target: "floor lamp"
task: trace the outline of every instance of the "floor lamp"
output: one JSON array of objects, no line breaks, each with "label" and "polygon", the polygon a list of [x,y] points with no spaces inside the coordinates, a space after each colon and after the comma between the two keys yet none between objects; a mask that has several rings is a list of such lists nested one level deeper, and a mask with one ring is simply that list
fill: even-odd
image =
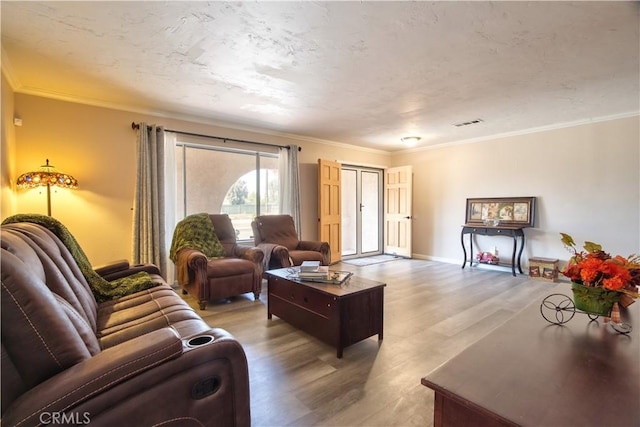
[{"label": "floor lamp", "polygon": [[62,173],[56,170],[54,166],[49,164],[49,160],[46,158],[46,164],[41,166],[39,170],[25,173],[19,176],[17,180],[17,188],[32,188],[42,186],[47,186],[47,212],[48,216],[51,216],[51,187],[56,186],[66,188],[78,188],[78,183],[76,179],[70,175]]}]

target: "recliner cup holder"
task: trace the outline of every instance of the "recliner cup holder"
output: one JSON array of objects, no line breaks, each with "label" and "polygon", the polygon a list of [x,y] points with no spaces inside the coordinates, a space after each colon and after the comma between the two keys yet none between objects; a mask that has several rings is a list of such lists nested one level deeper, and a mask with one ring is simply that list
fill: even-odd
[{"label": "recliner cup holder", "polygon": [[202,335],[190,338],[187,342],[187,346],[193,348],[205,345],[210,343],[214,341],[214,337],[210,335]]}]

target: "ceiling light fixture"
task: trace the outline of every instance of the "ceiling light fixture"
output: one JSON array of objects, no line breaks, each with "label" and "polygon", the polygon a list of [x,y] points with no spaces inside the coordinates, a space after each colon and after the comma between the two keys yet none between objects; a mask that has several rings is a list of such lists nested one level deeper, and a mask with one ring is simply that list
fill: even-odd
[{"label": "ceiling light fixture", "polygon": [[405,137],[401,138],[401,141],[406,145],[410,147],[415,146],[421,139],[421,137],[415,136],[407,136],[409,137]]}]

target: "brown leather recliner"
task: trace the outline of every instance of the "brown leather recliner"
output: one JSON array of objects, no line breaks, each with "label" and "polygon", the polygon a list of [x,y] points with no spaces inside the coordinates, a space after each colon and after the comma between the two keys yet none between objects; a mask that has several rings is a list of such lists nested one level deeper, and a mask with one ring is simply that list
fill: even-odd
[{"label": "brown leather recliner", "polygon": [[258,300],[262,285],[263,261],[264,254],[261,249],[251,246],[238,244],[236,238],[236,231],[228,214],[209,214],[210,219],[217,237],[224,248],[224,257],[210,259],[200,250],[187,247],[178,251],[175,260],[178,282],[182,289],[198,300],[199,308],[205,310],[208,301],[226,298],[251,292],[254,294],[254,299]]},{"label": "brown leather recliner", "polygon": [[290,215],[266,215],[257,217],[251,222],[254,235],[254,244],[265,252],[264,270],[283,268],[295,265],[299,265],[304,261],[310,260],[319,261],[324,265],[330,265],[330,247],[328,242],[299,240],[293,219]]},{"label": "brown leather recliner", "polygon": [[130,267],[126,262],[98,270],[110,279],[145,270],[153,282],[150,288],[103,302],[97,302],[85,273],[65,244],[47,228],[34,223],[19,222],[2,225],[0,254],[2,283],[1,308],[2,341],[1,416],[3,425],[37,426],[45,424],[107,426],[145,425],[182,426],[249,426],[251,422],[247,360],[241,345],[225,330],[210,327],[160,276],[158,269],[150,265]]}]

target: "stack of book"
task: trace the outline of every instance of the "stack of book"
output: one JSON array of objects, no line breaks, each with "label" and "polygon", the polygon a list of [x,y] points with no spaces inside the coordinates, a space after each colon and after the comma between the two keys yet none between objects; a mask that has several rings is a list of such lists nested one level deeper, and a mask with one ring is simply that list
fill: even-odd
[{"label": "stack of book", "polygon": [[324,279],[328,278],[329,270],[328,266],[321,266],[319,261],[304,261],[301,265],[298,274],[299,279],[305,280],[320,279]]},{"label": "stack of book", "polygon": [[351,272],[330,270],[328,266],[321,266],[319,261],[305,261],[300,266],[295,277],[298,280],[302,281],[319,282],[340,285],[347,281],[351,277],[352,273]]},{"label": "stack of book", "polygon": [[314,272],[318,270],[320,266],[320,261],[303,261],[301,265],[300,266],[300,271],[307,272]]}]

